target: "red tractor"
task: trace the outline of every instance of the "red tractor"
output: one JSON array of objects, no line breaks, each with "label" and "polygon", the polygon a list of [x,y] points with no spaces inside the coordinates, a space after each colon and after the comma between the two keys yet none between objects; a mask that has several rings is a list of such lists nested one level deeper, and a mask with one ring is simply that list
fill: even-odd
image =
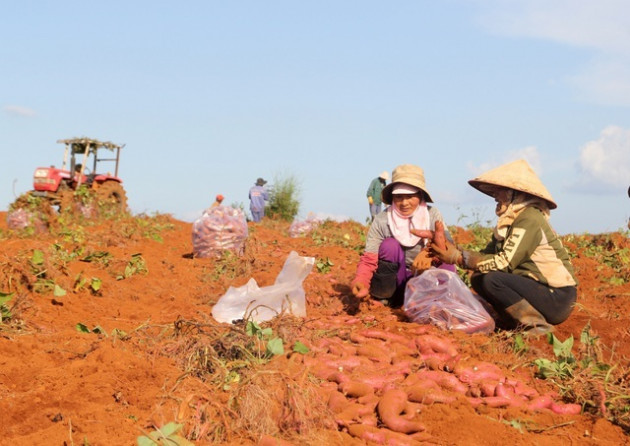
[{"label": "red tractor", "polygon": [[[64,156],[61,168],[51,167],[38,167],[34,173],[34,189],[30,195],[47,199],[53,205],[58,206],[59,210],[71,208],[75,200],[75,193],[82,185],[92,192],[95,200],[101,206],[108,206],[111,210],[126,211],[127,207],[127,199],[125,191],[122,186],[122,181],[118,176],[120,152],[123,146],[84,137],[60,140],[56,142],[65,144]],[[103,161],[115,162],[114,172],[101,173],[97,169]],[[109,158],[98,157],[106,150],[114,153],[113,157]]]}]

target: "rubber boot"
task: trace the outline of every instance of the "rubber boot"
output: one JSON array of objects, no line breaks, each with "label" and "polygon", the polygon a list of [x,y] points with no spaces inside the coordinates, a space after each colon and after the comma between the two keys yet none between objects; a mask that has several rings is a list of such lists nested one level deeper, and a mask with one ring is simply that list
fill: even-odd
[{"label": "rubber boot", "polygon": [[397,286],[397,273],[400,265],[396,262],[392,262],[381,260],[379,260],[377,269],[372,278],[370,286],[370,294],[374,299],[381,300],[386,300],[391,298],[395,293]]},{"label": "rubber boot", "polygon": [[522,300],[506,308],[505,312],[513,318],[519,325],[523,327],[527,334],[535,335],[540,335],[545,334],[554,330],[553,326],[547,322],[543,315],[537,310],[526,300],[522,298]]}]

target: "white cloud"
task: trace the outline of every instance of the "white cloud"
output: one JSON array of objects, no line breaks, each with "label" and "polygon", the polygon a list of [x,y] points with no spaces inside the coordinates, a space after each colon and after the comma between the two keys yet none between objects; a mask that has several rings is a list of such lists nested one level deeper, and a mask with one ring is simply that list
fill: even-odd
[{"label": "white cloud", "polygon": [[500,35],[519,36],[548,40],[558,43],[591,50],[594,54],[588,66],[581,72],[568,76],[568,81],[577,88],[583,98],[597,103],[617,105],[630,105],[630,23],[630,3],[626,0],[516,0],[512,1],[494,0],[482,0],[476,2],[481,8],[480,23],[487,29]]},{"label": "white cloud", "polygon": [[493,162],[484,163],[478,166],[473,165],[472,163],[468,163],[468,169],[476,176],[501,165],[520,159],[525,159],[530,165],[535,172],[539,175],[541,175],[542,171],[540,156],[536,147],[534,146],[528,146],[523,148],[511,150],[498,160]]},{"label": "white cloud", "polygon": [[32,117],[36,116],[36,112],[29,108],[21,106],[8,105],[3,107],[4,111],[9,115],[25,117]]},{"label": "white cloud", "polygon": [[577,182],[572,186],[573,190],[581,192],[606,193],[615,190],[625,190],[630,182],[630,130],[615,126],[608,126],[603,130],[597,140],[590,141],[581,147],[579,163],[580,176]]}]

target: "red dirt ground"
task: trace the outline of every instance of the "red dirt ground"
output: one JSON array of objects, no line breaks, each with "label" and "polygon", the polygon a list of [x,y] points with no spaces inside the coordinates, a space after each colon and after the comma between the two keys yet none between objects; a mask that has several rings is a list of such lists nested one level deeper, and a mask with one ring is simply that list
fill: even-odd
[{"label": "red dirt ground", "polygon": [[[545,339],[528,340],[529,350],[523,357],[512,354],[505,336],[449,332],[408,322],[400,311],[353,299],[348,286],[356,267],[364,226],[351,222],[331,224],[331,234],[290,238],[287,224],[269,221],[250,225],[245,258],[222,260],[192,257],[191,225],[165,216],[147,217],[148,225],[160,224],[162,241],[141,234],[143,226],[137,222],[100,222],[68,234],[25,236],[6,230],[6,213],[0,213],[2,293],[13,292],[13,319],[0,326],[0,444],[19,445],[131,445],[140,436],[172,421],[183,424],[182,433],[195,444],[378,444],[351,437],[330,401],[337,386],[323,369],[326,364],[338,365],[335,348],[357,350],[356,334],[371,329],[399,336],[402,345],[427,331],[448,341],[457,351],[459,364],[494,363],[509,377],[527,384],[541,394],[557,388],[551,382],[534,377],[533,358],[555,358]],[[200,371],[200,352],[190,346],[235,330],[226,324],[217,324],[211,317],[212,306],[229,286],[241,286],[253,277],[261,287],[272,284],[292,249],[304,256],[330,260],[330,272],[321,273],[315,267],[303,284],[307,301],[306,319],[285,318],[270,325],[285,341],[285,354],[240,374],[240,380],[218,384]],[[627,432],[594,409],[580,415],[560,415],[548,410],[535,412],[512,408],[473,407],[462,397],[448,404],[424,405],[414,419],[425,425],[422,435],[399,437],[388,444],[493,445],[617,445],[630,443]],[[572,335],[577,341],[588,322],[599,339],[604,359],[626,371],[630,354],[630,284],[611,281],[620,272],[583,251],[614,242],[618,253],[630,249],[630,243],[624,234],[593,235],[585,245],[579,237],[567,238],[580,282],[578,304],[569,320],[557,327],[556,335],[561,341]],[[429,367],[416,353],[408,356],[410,370],[390,376],[396,364],[373,357],[360,363],[361,374],[381,377],[391,387],[400,386],[402,376]],[[56,298],[52,291],[34,292],[37,277],[29,262],[36,248],[45,253],[45,276],[69,292]],[[122,280],[116,280],[134,254],[145,260],[147,273],[137,272]],[[97,295],[77,285],[77,274],[85,278],[99,277],[103,287]],[[109,263],[80,261],[86,254],[105,250],[111,255]],[[298,340],[312,348],[306,355],[291,352],[289,344]],[[381,425],[374,410],[358,418]],[[454,234],[460,243],[471,234],[461,229]],[[181,331],[176,337],[172,326],[179,319]],[[76,330],[79,322],[90,330],[90,334]]]}]

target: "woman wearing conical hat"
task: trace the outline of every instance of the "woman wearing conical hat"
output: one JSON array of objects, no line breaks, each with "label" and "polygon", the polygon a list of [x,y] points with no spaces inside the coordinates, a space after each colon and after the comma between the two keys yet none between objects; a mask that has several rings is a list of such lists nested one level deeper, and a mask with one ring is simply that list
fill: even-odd
[{"label": "woman wearing conical hat", "polygon": [[[402,164],[394,169],[391,183],[385,186],[382,192],[382,200],[388,207],[374,218],[367,235],[365,250],[358,263],[355,277],[351,284],[352,292],[359,299],[370,297],[393,307],[402,306],[406,283],[415,274],[433,266],[427,250],[423,251],[435,234],[437,221],[443,223],[442,217],[437,208],[428,204],[433,202],[427,190],[423,170],[418,166],[410,164]],[[455,270],[454,265],[443,265],[437,262],[437,267]],[[446,230],[442,235],[451,240],[450,235]]]},{"label": "woman wearing conical hat", "polygon": [[548,221],[550,210],[557,207],[552,197],[526,161],[519,160],[493,169],[470,181],[470,185],[495,199],[498,220],[490,243],[481,252],[461,250],[448,242],[445,249],[431,245],[431,251],[442,261],[456,264],[474,271],[471,280],[472,288],[495,309],[498,315],[497,326],[506,329],[521,327],[534,335],[548,332],[567,319],[573,308],[577,294],[577,283],[568,253]]}]

